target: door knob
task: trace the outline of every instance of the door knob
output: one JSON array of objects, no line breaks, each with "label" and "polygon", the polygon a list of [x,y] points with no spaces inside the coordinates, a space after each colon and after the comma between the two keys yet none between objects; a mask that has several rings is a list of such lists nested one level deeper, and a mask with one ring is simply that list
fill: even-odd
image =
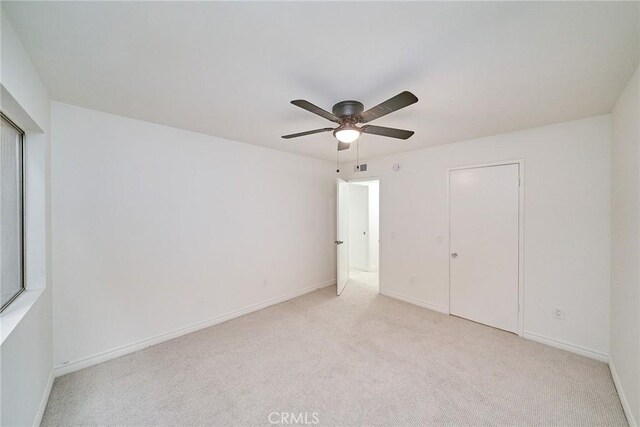
[{"label": "door knob", "polygon": [[345,242],[336,240],[335,243],[337,245],[343,244]]},{"label": "door knob", "polygon": [[453,258],[455,258],[459,255],[456,253],[452,253],[451,256]]}]

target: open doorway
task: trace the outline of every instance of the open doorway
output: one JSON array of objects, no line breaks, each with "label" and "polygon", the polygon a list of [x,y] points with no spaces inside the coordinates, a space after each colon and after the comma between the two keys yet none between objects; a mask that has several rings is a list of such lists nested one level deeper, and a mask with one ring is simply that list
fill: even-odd
[{"label": "open doorway", "polygon": [[349,280],[379,292],[379,180],[368,180],[364,181],[349,181],[349,249]]}]

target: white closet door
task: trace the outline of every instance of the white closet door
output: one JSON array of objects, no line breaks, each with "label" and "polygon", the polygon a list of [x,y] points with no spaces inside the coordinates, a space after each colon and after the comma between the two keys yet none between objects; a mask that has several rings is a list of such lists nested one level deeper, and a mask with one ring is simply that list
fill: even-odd
[{"label": "white closet door", "polygon": [[349,279],[349,214],[349,184],[345,181],[338,178],[337,181],[337,231],[336,239],[337,263],[337,295],[340,295],[346,286]]},{"label": "white closet door", "polygon": [[455,315],[511,332],[517,333],[518,325],[519,227],[519,164],[505,165],[450,171],[450,313]]}]

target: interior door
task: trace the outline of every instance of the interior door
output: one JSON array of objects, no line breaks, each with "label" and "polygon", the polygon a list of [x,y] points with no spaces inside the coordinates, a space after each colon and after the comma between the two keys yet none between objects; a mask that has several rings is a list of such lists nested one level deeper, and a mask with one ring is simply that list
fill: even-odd
[{"label": "interior door", "polygon": [[519,302],[518,284],[519,268],[519,164],[505,165],[450,171],[450,312],[455,315],[511,332],[517,333]]},{"label": "interior door", "polygon": [[346,181],[337,178],[337,233],[336,239],[337,259],[337,295],[340,295],[344,289],[349,279],[349,246],[348,235],[349,231],[348,227],[349,223],[349,185]]}]

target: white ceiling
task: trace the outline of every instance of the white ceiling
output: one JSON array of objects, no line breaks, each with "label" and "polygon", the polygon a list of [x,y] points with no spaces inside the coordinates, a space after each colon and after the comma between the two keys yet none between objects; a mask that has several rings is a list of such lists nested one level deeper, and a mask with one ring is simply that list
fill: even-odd
[{"label": "white ceiling", "polygon": [[[302,97],[328,110],[339,100],[357,99],[369,107],[407,89],[419,96],[419,103],[378,120],[373,124],[416,130],[416,134],[406,142],[370,135],[361,137],[360,156],[366,158],[607,113],[638,64],[639,2],[434,2],[430,3],[296,2],[3,2],[3,6],[47,86],[53,99],[94,109],[319,158],[335,160],[335,139],[328,133],[284,141],[280,135],[329,126],[328,122],[288,103]],[[355,156],[355,149],[341,153],[341,161]]]}]

